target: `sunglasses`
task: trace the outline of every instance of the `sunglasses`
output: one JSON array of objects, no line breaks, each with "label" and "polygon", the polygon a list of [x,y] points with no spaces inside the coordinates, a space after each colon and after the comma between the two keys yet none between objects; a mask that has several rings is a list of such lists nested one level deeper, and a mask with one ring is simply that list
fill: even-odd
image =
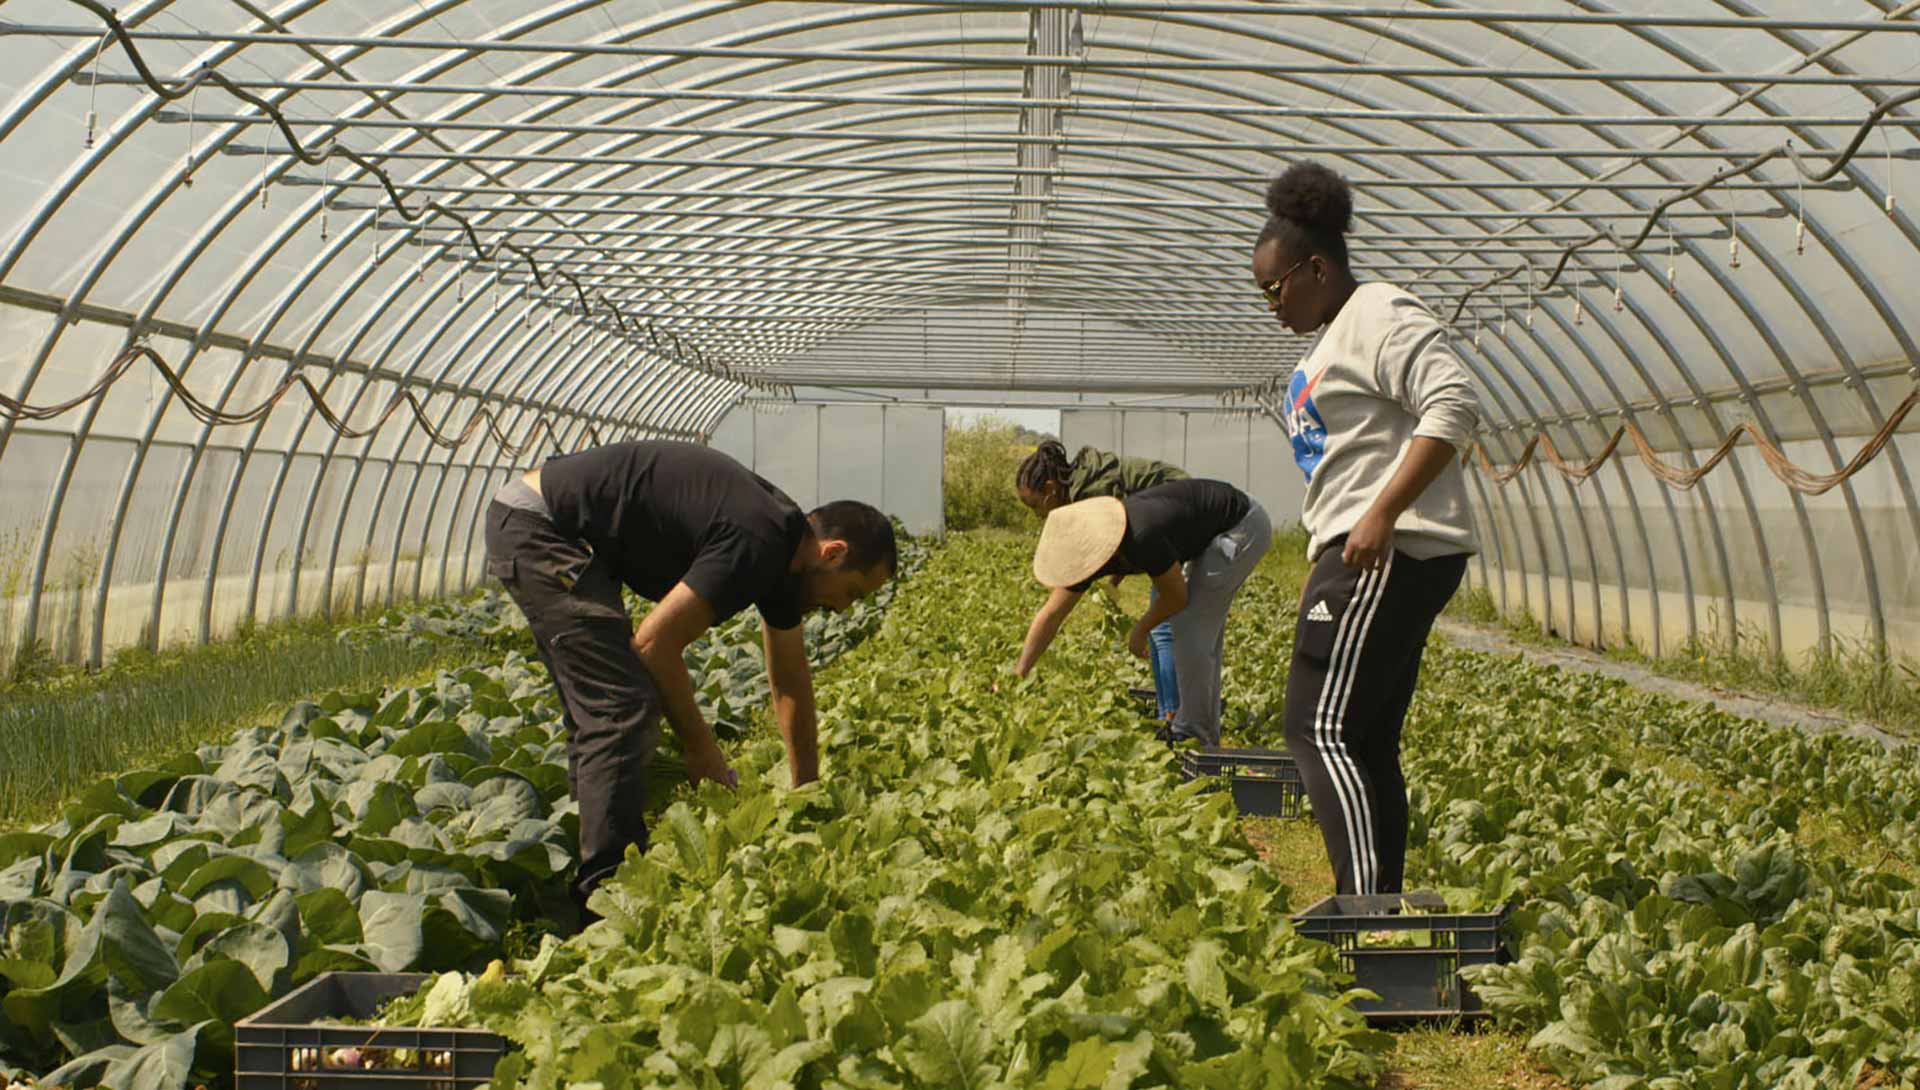
[{"label": "sunglasses", "polygon": [[1312,258],[1304,258],[1295,263],[1278,278],[1260,283],[1259,287],[1270,306],[1277,308],[1281,306],[1286,283],[1291,276]]}]

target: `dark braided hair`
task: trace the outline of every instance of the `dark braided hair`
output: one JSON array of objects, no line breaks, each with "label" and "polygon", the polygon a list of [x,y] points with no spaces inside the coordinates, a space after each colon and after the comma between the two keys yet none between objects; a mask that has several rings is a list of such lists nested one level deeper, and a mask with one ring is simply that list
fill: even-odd
[{"label": "dark braided hair", "polygon": [[1043,494],[1050,483],[1057,482],[1065,485],[1071,474],[1071,462],[1062,443],[1055,440],[1045,440],[1021,463],[1016,476],[1017,488]]},{"label": "dark braided hair", "polygon": [[1318,253],[1344,267],[1347,263],[1347,249],[1344,237],[1351,225],[1353,204],[1351,188],[1343,176],[1321,163],[1301,160],[1290,165],[1269,184],[1265,200],[1270,216],[1259,240],[1259,245],[1278,238],[1288,253],[1299,259]]}]

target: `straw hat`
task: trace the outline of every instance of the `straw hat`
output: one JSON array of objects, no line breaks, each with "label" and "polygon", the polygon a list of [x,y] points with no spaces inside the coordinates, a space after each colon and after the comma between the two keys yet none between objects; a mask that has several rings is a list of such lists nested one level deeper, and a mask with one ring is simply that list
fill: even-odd
[{"label": "straw hat", "polygon": [[1112,497],[1096,497],[1056,508],[1047,518],[1033,560],[1033,573],[1041,583],[1050,587],[1067,587],[1090,579],[1114,556],[1125,535],[1127,519],[1122,501]]}]

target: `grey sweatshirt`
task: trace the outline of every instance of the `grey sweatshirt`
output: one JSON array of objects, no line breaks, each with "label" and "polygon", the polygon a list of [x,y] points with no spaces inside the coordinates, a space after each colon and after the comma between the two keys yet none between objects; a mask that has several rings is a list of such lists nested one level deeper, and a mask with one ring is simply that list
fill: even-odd
[{"label": "grey sweatshirt", "polygon": [[[1301,519],[1311,536],[1309,559],[1317,557],[1333,539],[1352,530],[1393,476],[1414,436],[1437,438],[1464,452],[1479,419],[1479,404],[1468,371],[1449,347],[1443,324],[1419,299],[1391,285],[1376,282],[1360,284],[1292,374],[1283,411],[1296,459],[1307,480]],[[1478,551],[1460,460],[1457,456],[1396,523],[1394,547],[1418,560]]]}]

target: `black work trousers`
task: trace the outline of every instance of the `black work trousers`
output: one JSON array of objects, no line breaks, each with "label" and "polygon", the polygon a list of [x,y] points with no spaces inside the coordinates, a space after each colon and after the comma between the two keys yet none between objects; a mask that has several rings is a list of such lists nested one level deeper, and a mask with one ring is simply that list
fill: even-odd
[{"label": "black work trousers", "polygon": [[580,861],[571,891],[583,910],[590,891],[619,866],[629,845],[647,848],[648,834],[644,818],[646,770],[656,748],[663,705],[657,687],[632,647],[633,629],[622,598],[620,584],[606,558],[595,556],[586,544],[563,535],[544,514],[492,502],[486,518],[487,571],[501,581],[526,618],[561,699],[568,740],[569,785],[579,810]]},{"label": "black work trousers", "polygon": [[1288,747],[1302,774],[1341,894],[1379,894],[1402,892],[1408,824],[1407,789],[1400,761],[1401,734],[1432,625],[1465,576],[1467,557],[1455,554],[1422,561],[1395,551],[1380,570],[1349,569],[1342,560],[1344,537],[1322,551],[1309,576],[1302,601],[1288,681],[1284,717]]}]

